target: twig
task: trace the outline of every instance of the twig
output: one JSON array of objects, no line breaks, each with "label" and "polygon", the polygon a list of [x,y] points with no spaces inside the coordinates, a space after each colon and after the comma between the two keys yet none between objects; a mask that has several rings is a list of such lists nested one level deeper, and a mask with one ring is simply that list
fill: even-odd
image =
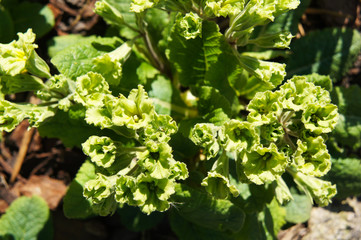
[{"label": "twig", "polygon": [[12,184],[19,173],[24,160],[30,143],[35,130],[35,128],[31,128],[30,130],[25,132],[23,137],[22,140],[18,155],[15,162],[11,175],[10,181]]}]

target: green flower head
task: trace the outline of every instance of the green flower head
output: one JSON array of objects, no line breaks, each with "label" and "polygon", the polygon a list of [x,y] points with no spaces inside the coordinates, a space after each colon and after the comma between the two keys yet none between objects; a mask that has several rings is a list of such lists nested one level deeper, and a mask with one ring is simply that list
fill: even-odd
[{"label": "green flower head", "polygon": [[[255,151],[249,152],[245,152],[241,154],[241,158],[238,164],[240,164],[239,169],[243,170],[243,174],[247,177],[248,180],[254,183],[259,185],[274,181],[284,173],[286,168],[288,164],[288,160],[286,156],[282,153],[278,152],[277,146],[272,143],[268,148],[262,147],[258,147]],[[242,176],[242,173],[239,175]]]},{"label": "green flower head", "polygon": [[114,162],[116,157],[117,147],[113,141],[108,137],[106,137],[90,136],[86,142],[82,144],[83,152],[90,157],[91,161],[93,162],[100,167],[107,168],[111,166]]},{"label": "green flower head", "polygon": [[162,212],[167,210],[170,206],[168,199],[175,191],[174,189],[175,185],[174,181],[167,179],[155,179],[148,175],[142,174],[137,177],[137,185],[133,195],[135,200],[140,207],[142,211],[148,215],[154,211],[158,211]]},{"label": "green flower head", "polygon": [[179,22],[179,26],[181,30],[182,36],[186,38],[187,39],[193,39],[199,36],[200,38],[202,35],[202,20],[198,15],[191,12],[192,13],[187,13]]},{"label": "green flower head", "polygon": [[205,152],[207,156],[207,159],[214,157],[219,153],[220,147],[218,143],[217,138],[219,127],[216,126],[212,124],[204,123],[200,123],[202,124],[196,124],[193,128],[191,132],[190,138],[195,144],[204,148],[205,148]]},{"label": "green flower head", "polygon": [[327,150],[327,146],[324,142],[324,139],[320,136],[315,138],[309,137],[305,141],[299,140],[297,142],[297,148],[293,156],[293,162],[297,170],[305,174],[319,177],[325,175],[331,168],[331,158]]},{"label": "green flower head", "polygon": [[260,141],[259,136],[256,131],[255,126],[250,123],[245,121],[243,122],[237,120],[231,119],[233,120],[228,121],[224,124],[224,128],[221,129],[219,133],[219,138],[222,145],[226,151],[231,152],[235,152],[248,151],[254,146],[258,145]]}]

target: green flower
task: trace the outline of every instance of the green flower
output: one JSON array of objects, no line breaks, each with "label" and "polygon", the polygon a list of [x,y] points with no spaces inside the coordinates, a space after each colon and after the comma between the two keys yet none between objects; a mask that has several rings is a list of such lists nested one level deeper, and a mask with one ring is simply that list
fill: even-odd
[{"label": "green flower", "polygon": [[195,144],[204,148],[205,148],[205,152],[208,160],[209,158],[215,157],[218,153],[220,149],[220,147],[218,143],[217,138],[219,127],[213,125],[213,124],[202,123],[200,124],[196,124],[191,131],[190,138]]},{"label": "green flower", "polygon": [[210,0],[206,1],[206,3],[205,10],[207,14],[207,15],[219,17],[221,16],[224,17],[230,16],[234,16],[241,12],[244,8],[245,2],[244,0]]},{"label": "green flower", "polygon": [[151,213],[154,211],[158,211],[162,212],[167,210],[170,206],[168,199],[175,191],[174,189],[175,185],[174,181],[167,179],[155,179],[148,175],[142,174],[137,177],[137,184],[135,189],[133,193],[134,199],[143,212],[149,215]]},{"label": "green flower", "polygon": [[39,77],[50,78],[49,68],[45,61],[38,56],[35,50],[38,46],[34,43],[35,39],[35,35],[32,31],[32,29],[28,29],[26,33],[18,33],[19,40],[15,41],[15,40],[8,44],[0,44],[0,75],[8,75],[13,76],[24,73],[29,72],[34,75]]},{"label": "green flower", "polygon": [[137,155],[138,161],[138,165],[149,173],[149,176],[155,179],[161,179],[168,178],[172,174],[170,169],[171,165],[175,163],[171,152],[172,148],[166,143],[158,143],[158,149],[147,150],[143,152],[138,152]]},{"label": "green flower", "polygon": [[202,20],[198,15],[191,12],[192,13],[187,13],[184,17],[179,20],[179,28],[180,26],[182,36],[187,39],[193,39],[199,36],[200,37],[202,37]]},{"label": "green flower", "polygon": [[104,95],[111,94],[109,90],[109,86],[103,76],[98,73],[90,72],[85,75],[78,77],[76,81],[76,86],[74,98],[75,101],[87,107],[99,106],[103,105],[102,100]]},{"label": "green flower", "polygon": [[331,158],[327,150],[327,146],[324,142],[324,139],[320,136],[314,138],[310,137],[305,139],[305,141],[299,140],[297,142],[297,148],[293,156],[293,162],[297,170],[305,174],[319,177],[325,175],[331,168]]},{"label": "green flower", "polygon": [[114,198],[114,191],[115,177],[107,177],[103,175],[98,173],[96,179],[90,180],[84,185],[84,189],[83,193],[84,197],[91,201],[94,212],[102,216],[107,216],[105,215],[113,214],[118,206]]},{"label": "green flower", "polygon": [[155,112],[152,102],[145,91],[143,86],[138,85],[138,89],[133,89],[127,98],[122,95],[119,96],[119,100],[115,102],[112,108],[112,120],[114,125],[121,126],[125,126],[130,129],[137,130],[141,128],[144,128],[153,121]]},{"label": "green flower", "polygon": [[134,200],[133,193],[134,189],[136,189],[136,180],[134,177],[130,176],[119,176],[116,181],[115,190],[115,200],[121,204],[126,203],[133,206],[137,206],[137,201]]},{"label": "green flower", "polygon": [[247,109],[250,113],[247,117],[247,120],[252,123],[258,124],[260,125],[264,123],[270,123],[273,119],[277,119],[277,117],[281,115],[282,111],[283,111],[282,106],[279,101],[281,96],[280,92],[264,91],[266,92],[258,92],[254,97],[248,104]]},{"label": "green flower", "polygon": [[109,85],[115,86],[119,85],[122,75],[122,65],[129,56],[131,52],[132,48],[130,43],[126,42],[111,52],[105,54],[95,58],[92,61],[94,65],[92,69],[93,71],[101,73],[106,80]]},{"label": "green flower", "polygon": [[256,151],[246,152],[242,153],[238,162],[239,168],[244,173],[239,173],[241,177],[243,174],[252,182],[259,185],[274,181],[284,173],[286,168],[288,164],[288,160],[286,156],[282,153],[278,152],[277,146],[273,143],[267,148],[263,147],[259,147],[254,150]]},{"label": "green flower", "polygon": [[82,144],[83,152],[90,157],[91,161],[95,163],[97,165],[101,167],[106,168],[110,167],[114,162],[116,158],[117,148],[116,144],[108,137],[106,137],[90,136],[86,142]]},{"label": "green flower", "polygon": [[296,111],[302,110],[306,108],[310,104],[317,104],[322,105],[330,103],[331,100],[328,91],[325,90],[318,86],[315,86],[312,82],[307,82],[305,78],[294,77],[286,82],[285,84],[280,87],[280,94],[282,97],[281,101],[284,108]]},{"label": "green flower", "polygon": [[254,126],[251,123],[243,121],[243,122],[236,120],[232,119],[232,120],[226,122],[223,127],[219,132],[219,138],[222,145],[226,151],[230,152],[234,152],[249,151],[253,146],[258,145],[260,141],[259,136],[256,131]]},{"label": "green flower", "polygon": [[151,8],[156,5],[159,1],[160,0],[133,0],[132,4],[131,2],[130,11],[132,12],[139,13],[145,11],[147,9]]},{"label": "green flower", "polygon": [[229,177],[229,160],[224,151],[221,156],[217,159],[213,166],[211,171],[209,171],[207,177],[203,179],[201,185],[204,186],[209,193],[217,198],[224,199],[228,197],[230,192],[235,198],[239,195],[239,192],[235,186],[230,184]]},{"label": "green flower", "polygon": [[297,171],[290,170],[289,172],[291,173],[297,185],[310,197],[311,201],[314,200],[318,205],[323,206],[327,206],[331,201],[332,197],[336,195],[337,191],[336,189],[336,185],[332,185],[331,182],[326,181],[319,179],[315,177],[306,175],[300,172],[295,172]]},{"label": "green flower", "polygon": [[305,110],[303,115],[301,119],[304,124],[305,128],[316,134],[328,133],[332,131],[336,125],[338,120],[338,110],[337,106],[332,104],[328,104],[324,106],[317,104],[309,104]]}]

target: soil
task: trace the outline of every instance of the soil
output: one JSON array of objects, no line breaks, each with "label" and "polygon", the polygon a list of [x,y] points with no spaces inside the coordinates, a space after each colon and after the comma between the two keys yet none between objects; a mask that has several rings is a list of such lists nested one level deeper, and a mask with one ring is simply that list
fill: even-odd
[{"label": "soil", "polygon": [[[139,233],[132,232],[121,226],[120,221],[116,216],[104,218],[99,217],[86,220],[70,220],[64,217],[62,210],[62,200],[68,186],[85,158],[81,150],[64,147],[60,141],[55,139],[41,138],[36,129],[27,132],[28,122],[23,122],[11,133],[3,133],[2,140],[0,144],[0,213],[4,213],[9,205],[19,196],[36,194],[42,196],[47,202],[53,214],[55,234],[55,239],[85,239],[89,240],[96,239],[178,239],[171,231],[166,219],[156,229]],[[342,202],[336,202],[327,208],[313,207],[310,220],[306,223],[295,225],[280,232],[279,239],[285,240],[298,239],[310,240],[315,239],[361,239],[361,204],[360,199],[350,198]],[[56,24],[52,31],[40,40],[38,49],[46,49],[46,42],[55,36],[78,33],[84,35],[89,35],[93,34],[102,35],[106,26],[103,20],[92,11],[96,0],[50,0],[41,2],[49,5],[56,18]],[[357,0],[342,1],[338,0],[313,0],[310,6],[302,17],[302,21],[299,25],[300,35],[304,35],[308,32],[315,29],[338,26],[346,26],[361,30],[361,3]],[[358,81],[361,77],[361,55],[342,82],[345,86]],[[17,100],[27,97],[19,94],[10,97]],[[45,51],[39,53],[42,57],[47,58]],[[20,167],[20,171],[16,171],[16,165]],[[22,157],[24,150],[26,154]]]}]

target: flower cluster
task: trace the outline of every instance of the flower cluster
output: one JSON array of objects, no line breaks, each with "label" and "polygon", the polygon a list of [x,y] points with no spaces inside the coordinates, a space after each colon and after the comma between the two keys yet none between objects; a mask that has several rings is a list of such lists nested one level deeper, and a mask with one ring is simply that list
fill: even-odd
[{"label": "flower cluster", "polygon": [[[297,184],[320,205],[327,205],[331,198],[336,192],[335,186],[316,178],[325,175],[331,168],[330,156],[325,145],[326,134],[332,131],[336,124],[338,118],[337,107],[330,103],[329,93],[320,86],[316,86],[305,77],[295,77],[283,85],[276,91],[269,91],[257,93],[247,106],[249,113],[246,121],[230,120],[219,126],[207,123],[198,124],[192,129],[191,138],[194,143],[204,148],[208,159],[220,155],[208,176],[202,182],[213,195],[227,197],[227,191],[235,195],[234,186],[229,184],[228,162],[224,159],[231,155],[236,160],[237,172],[239,179],[244,182],[251,182],[259,185],[275,181],[278,183],[282,174],[287,171],[293,176]],[[277,196],[281,202],[285,199],[289,199],[288,191],[276,191]],[[224,184],[219,184],[221,180]]]},{"label": "flower cluster", "polygon": [[110,129],[123,136],[135,139],[134,143],[130,146],[119,141],[115,141],[105,136],[92,136],[82,145],[84,152],[97,167],[97,178],[89,181],[85,184],[84,196],[92,201],[94,211],[101,215],[108,215],[116,210],[117,202],[121,204],[126,203],[130,205],[139,206],[143,212],[149,214],[154,211],[165,211],[170,207],[169,198],[174,192],[175,182],[187,178],[188,172],[185,164],[177,161],[173,158],[172,149],[169,145],[170,135],[177,131],[177,126],[170,116],[157,114],[151,101],[141,85],[131,91],[128,97],[121,95],[115,98],[111,93],[108,84],[100,74],[91,72],[86,75],[79,77],[76,82],[76,87],[73,100],[81,104],[86,108],[85,115],[85,120],[89,123],[104,129]]}]

